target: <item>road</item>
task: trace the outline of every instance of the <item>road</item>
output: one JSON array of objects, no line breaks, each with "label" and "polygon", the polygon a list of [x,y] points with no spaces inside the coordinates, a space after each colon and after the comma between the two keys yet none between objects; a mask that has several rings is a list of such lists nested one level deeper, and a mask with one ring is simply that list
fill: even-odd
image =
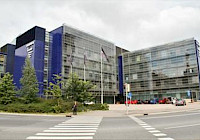
[{"label": "road", "polygon": [[47,129],[53,125],[55,125],[60,122],[68,120],[69,118],[60,117],[56,117],[48,116],[49,117],[44,116],[40,116],[36,115],[37,116],[31,115],[16,115],[0,114],[0,139],[3,140],[23,140],[27,137],[45,129]]},{"label": "road", "polygon": [[174,113],[159,115],[148,116],[138,117],[141,120],[156,130],[161,131],[159,132],[167,135],[164,137],[168,137],[179,140],[195,140],[200,139],[200,132],[199,134],[200,126],[200,110],[195,110],[197,111],[191,111],[179,113]]},{"label": "road", "polygon": [[173,113],[161,114],[145,116],[135,116],[131,114],[127,116],[113,117],[93,116],[89,116],[79,115],[71,118],[58,116],[38,116],[10,115],[0,114],[0,140],[33,139],[95,139],[100,140],[111,139],[124,140],[122,139],[139,140],[179,140],[189,140],[200,139],[200,110],[196,110],[194,111],[189,111]]}]

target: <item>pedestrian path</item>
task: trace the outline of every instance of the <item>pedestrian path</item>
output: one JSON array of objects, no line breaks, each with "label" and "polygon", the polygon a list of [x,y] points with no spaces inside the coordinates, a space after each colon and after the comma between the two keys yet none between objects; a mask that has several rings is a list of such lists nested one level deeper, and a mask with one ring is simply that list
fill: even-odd
[{"label": "pedestrian path", "polygon": [[98,128],[100,123],[101,123],[102,117],[98,116],[76,116],[76,117],[61,123],[39,133],[36,133],[35,136],[30,136],[25,139],[34,140],[39,140],[37,139],[44,140],[58,140],[67,139],[65,140],[74,139],[93,139],[93,137],[95,134]]},{"label": "pedestrian path", "polygon": [[150,133],[156,137],[157,137],[158,140],[174,140],[174,139],[167,136],[167,134],[165,134],[158,130],[155,129],[157,128],[153,128],[153,127],[149,125],[145,122],[133,116],[129,115],[130,118],[136,122],[142,127],[148,131]]}]

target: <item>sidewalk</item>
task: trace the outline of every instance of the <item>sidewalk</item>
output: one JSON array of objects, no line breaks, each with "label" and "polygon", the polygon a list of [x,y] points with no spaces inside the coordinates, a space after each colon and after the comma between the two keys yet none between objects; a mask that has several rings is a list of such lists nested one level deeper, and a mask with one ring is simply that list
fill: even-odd
[{"label": "sidewalk", "polygon": [[[128,110],[129,113],[127,114],[131,115],[140,116],[146,114],[150,115],[153,114],[161,114],[165,113],[180,112],[195,110],[196,110],[200,109],[200,102],[195,102],[193,103],[187,103],[187,105],[185,106],[177,106],[170,104],[151,104],[129,105]],[[101,116],[106,117],[119,117],[126,116],[126,106],[123,104],[110,104],[109,106],[109,110],[107,111],[95,111],[87,112],[79,115]]]}]

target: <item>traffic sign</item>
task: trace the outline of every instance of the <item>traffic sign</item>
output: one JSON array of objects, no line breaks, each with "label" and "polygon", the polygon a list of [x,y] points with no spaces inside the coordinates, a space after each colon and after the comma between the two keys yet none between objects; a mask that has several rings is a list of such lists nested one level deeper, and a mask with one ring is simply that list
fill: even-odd
[{"label": "traffic sign", "polygon": [[128,94],[128,98],[131,98],[132,97],[132,93],[130,91]]},{"label": "traffic sign", "polygon": [[188,97],[190,97],[191,91],[189,89],[187,92]]}]

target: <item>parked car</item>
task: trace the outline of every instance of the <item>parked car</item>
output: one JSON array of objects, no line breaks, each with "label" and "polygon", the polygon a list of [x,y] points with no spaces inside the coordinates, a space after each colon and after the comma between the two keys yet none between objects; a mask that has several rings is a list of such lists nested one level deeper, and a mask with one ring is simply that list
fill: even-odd
[{"label": "parked car", "polygon": [[[128,100],[127,103],[128,104],[133,104],[133,101],[131,100],[132,101]],[[126,104],[126,100],[124,103]]]},{"label": "parked car", "polygon": [[175,104],[176,98],[174,97],[169,96],[166,101],[167,104]]},{"label": "parked car", "polygon": [[138,100],[133,100],[133,104],[138,104]]},{"label": "parked car", "polygon": [[160,99],[159,102],[159,104],[165,104],[167,100],[165,97],[164,99]]},{"label": "parked car", "polygon": [[177,99],[175,103],[176,106],[180,105],[184,105],[182,106],[186,105],[186,101],[183,99]]},{"label": "parked car", "polygon": [[158,99],[156,98],[150,100],[150,104],[157,104],[158,103]]},{"label": "parked car", "polygon": [[150,100],[146,100],[142,102],[145,104],[150,104]]},{"label": "parked car", "polygon": [[96,104],[92,101],[84,101],[84,104],[87,105]]},{"label": "parked car", "polygon": [[142,100],[138,100],[137,104],[143,104],[143,101]]},{"label": "parked car", "polygon": [[173,98],[172,103],[173,104],[175,104],[177,99],[175,98]]}]

